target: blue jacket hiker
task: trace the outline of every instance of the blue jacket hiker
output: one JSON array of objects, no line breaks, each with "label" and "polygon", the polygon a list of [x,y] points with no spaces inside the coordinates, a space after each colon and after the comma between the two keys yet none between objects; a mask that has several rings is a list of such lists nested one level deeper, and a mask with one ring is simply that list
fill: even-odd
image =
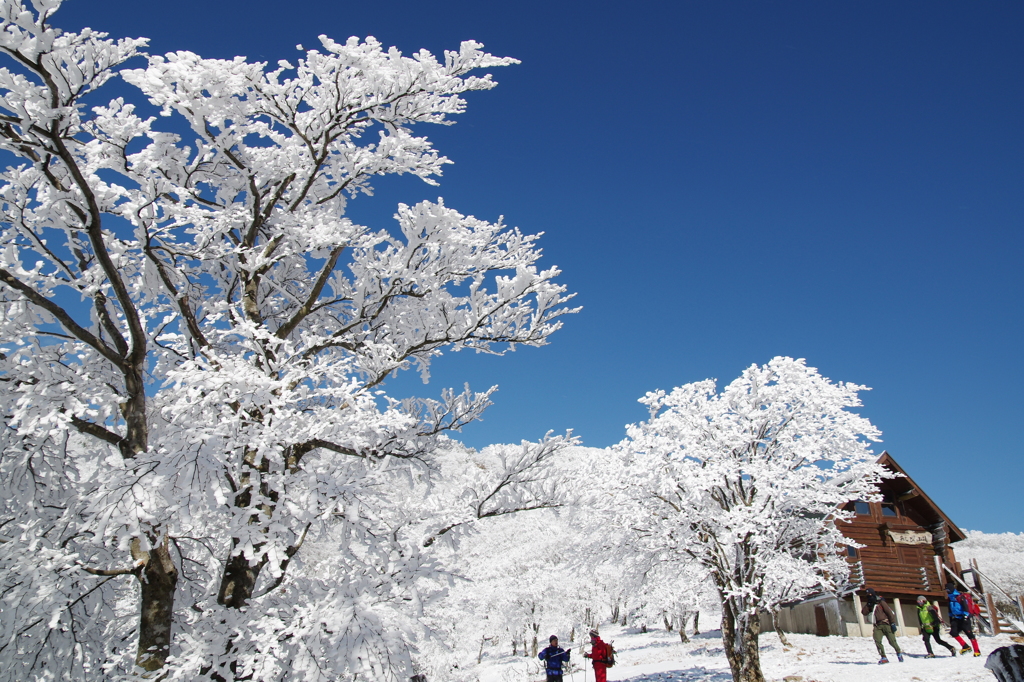
[{"label": "blue jacket hiker", "polygon": [[[975,637],[971,623],[971,609],[972,601],[968,595],[957,590],[955,584],[951,581],[946,584],[946,589],[949,600],[950,628],[950,635],[961,645],[960,654],[967,654],[972,653],[976,657],[981,655],[977,640]],[[971,644],[970,648],[960,634],[966,634]]]},{"label": "blue jacket hiker", "polygon": [[569,661],[570,656],[570,652],[559,647],[557,636],[553,635],[549,638],[550,646],[539,652],[538,658],[546,662],[546,668],[547,682],[562,682],[563,678],[562,666]]}]

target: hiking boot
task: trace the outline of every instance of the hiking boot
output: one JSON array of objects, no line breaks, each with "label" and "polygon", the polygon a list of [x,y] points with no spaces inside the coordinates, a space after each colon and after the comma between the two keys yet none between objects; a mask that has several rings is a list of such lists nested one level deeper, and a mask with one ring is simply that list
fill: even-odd
[{"label": "hiking boot", "polygon": [[948,651],[949,651],[951,656],[955,657],[957,654],[955,647],[949,646],[947,646]]},{"label": "hiking boot", "polygon": [[897,656],[898,661],[902,663],[904,660],[903,656],[901,652],[897,652],[896,656]]},{"label": "hiking boot", "polygon": [[972,652],[972,648],[964,646],[966,647],[961,648],[959,652],[962,656],[968,654]]},{"label": "hiking boot", "polygon": [[974,651],[973,654],[974,657],[979,657],[981,656],[981,652],[979,651]]},{"label": "hiking boot", "polygon": [[889,662],[887,658],[883,656],[879,661],[878,663],[881,664],[885,664],[889,663]]},{"label": "hiking boot", "polygon": [[934,658],[936,657],[934,653],[930,653],[926,654],[925,658]]}]

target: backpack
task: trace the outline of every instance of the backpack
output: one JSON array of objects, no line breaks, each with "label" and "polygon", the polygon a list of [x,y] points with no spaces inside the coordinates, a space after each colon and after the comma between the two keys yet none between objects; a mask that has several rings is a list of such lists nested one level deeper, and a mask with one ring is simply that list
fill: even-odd
[{"label": "backpack", "polygon": [[969,593],[960,593],[959,598],[962,607],[966,613],[972,616],[980,616],[981,612],[980,607],[973,599]]},{"label": "backpack", "polygon": [[606,643],[606,650],[607,652],[605,661],[608,668],[615,666],[615,649],[611,643]]}]

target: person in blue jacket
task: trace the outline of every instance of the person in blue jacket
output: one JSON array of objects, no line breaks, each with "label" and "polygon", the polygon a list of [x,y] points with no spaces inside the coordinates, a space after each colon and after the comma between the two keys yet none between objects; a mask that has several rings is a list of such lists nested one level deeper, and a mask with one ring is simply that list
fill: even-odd
[{"label": "person in blue jacket", "polygon": [[[981,655],[977,640],[971,625],[970,599],[956,589],[956,585],[951,581],[946,584],[946,589],[949,600],[950,634],[961,646],[960,652],[962,655],[971,653],[973,648],[973,654],[976,658]],[[960,635],[962,633],[967,634],[972,647],[968,647]]]},{"label": "person in blue jacket", "polygon": [[543,661],[546,661],[546,668],[547,682],[562,682],[563,678],[562,666],[569,661],[570,652],[559,647],[557,636],[553,635],[549,639],[549,646],[538,653],[538,658]]}]

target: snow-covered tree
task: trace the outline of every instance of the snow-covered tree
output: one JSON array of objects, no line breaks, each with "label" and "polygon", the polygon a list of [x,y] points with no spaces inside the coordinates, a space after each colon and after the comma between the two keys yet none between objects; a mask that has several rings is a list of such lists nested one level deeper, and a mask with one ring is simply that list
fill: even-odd
[{"label": "snow-covered tree", "polygon": [[[472,552],[464,546],[478,536],[490,536],[493,525],[500,527],[524,511],[539,512],[559,505],[564,498],[555,471],[556,455],[566,443],[565,438],[547,437],[540,443],[489,446],[478,452],[456,442],[441,440],[429,466],[406,467],[409,475],[387,478],[387,484],[375,492],[385,499],[368,505],[375,518],[368,535],[357,539],[361,548],[384,547],[393,553],[389,560],[365,563],[355,575],[369,570],[373,579],[360,592],[378,619],[381,633],[365,632],[360,635],[371,640],[390,631],[414,633],[399,638],[399,644],[416,646],[415,669],[433,679],[456,679],[470,671],[471,652],[476,636],[460,637],[465,631],[478,632],[486,626],[486,615],[472,609],[459,611],[466,602],[458,588],[465,583],[468,567],[474,564]],[[307,594],[323,593],[324,576],[338,575],[337,562],[350,560],[352,531],[367,522],[362,513],[350,506],[336,514],[326,530],[304,546],[290,580],[290,586]],[[380,591],[379,584],[396,582],[378,566],[394,567],[397,556],[405,563],[417,557],[425,569],[402,584],[393,584],[391,594]],[[364,490],[357,504],[367,506],[370,490]],[[372,540],[374,535],[392,538],[390,544]],[[405,655],[400,647],[393,647],[395,655]]]},{"label": "snow-covered tree", "polygon": [[[171,659],[176,676],[331,679],[366,671],[382,680],[409,666],[409,622],[385,635],[373,601],[416,605],[414,585],[433,571],[422,545],[473,516],[441,513],[434,529],[421,525],[432,493],[444,488],[434,456],[440,437],[478,417],[492,393],[443,391],[440,400],[391,400],[380,388],[390,373],[415,367],[427,378],[431,359],[446,349],[499,353],[518,345],[543,345],[568,311],[557,269],[537,270],[536,237],[460,214],[439,202],[397,207],[397,230],[371,230],[344,217],[348,200],[370,192],[372,176],[409,172],[432,184],[447,160],[410,129],[418,123],[444,123],[465,108],[461,93],[494,87],[490,77],[468,75],[475,69],[512,64],[469,41],[440,61],[424,51],[408,57],[371,40],[322,41],[293,64],[204,59],[186,51],[150,58],[147,68],[124,69],[146,40],[112,40],[92,30],[65,34],[49,23],[61,0],[1,0],[0,48],[10,59],[0,71],[0,149],[18,161],[0,174],[0,376],[5,384],[2,412],[14,456],[5,449],[4,464],[29,474],[23,489],[45,502],[6,499],[3,552],[46,544],[56,555],[38,564],[46,618],[34,614],[14,589],[3,594],[4,676],[111,677],[135,665],[154,671]],[[557,438],[495,475],[506,483],[479,504],[537,505],[527,471],[542,465]],[[329,533],[342,539],[331,571],[300,587],[289,584],[289,570],[308,536]],[[134,619],[87,607],[100,588],[135,579]],[[145,102],[101,101],[97,90],[118,73],[144,93]],[[47,665],[77,657],[88,661],[72,674]],[[89,627],[63,623],[72,608]],[[349,524],[341,531],[329,522],[338,513]],[[139,114],[149,106],[170,120]]]},{"label": "snow-covered tree", "polygon": [[[462,536],[456,549],[440,559],[458,579],[447,597],[431,615],[436,632],[447,634],[443,645],[450,650],[464,672],[469,672],[469,665],[482,655],[485,645],[499,646],[503,654],[513,650],[520,655],[533,656],[549,634],[556,631],[567,645],[573,628],[580,632],[580,622],[575,615],[582,612],[585,596],[579,588],[585,578],[572,559],[575,548],[573,528],[565,526],[559,515],[549,509],[530,513],[491,519],[476,526],[475,532]],[[438,678],[450,679],[453,671],[438,671]]]},{"label": "snow-covered tree", "polygon": [[[629,552],[629,557],[615,556],[614,563],[624,569],[617,575],[618,579],[632,599],[628,615],[628,624],[644,630],[650,627],[663,627],[667,630],[677,630],[682,642],[689,642],[687,628],[691,626],[701,611],[712,607],[717,612],[717,604],[711,601],[712,591],[705,567],[695,560],[681,560],[676,556],[658,556],[645,551],[645,546]],[[624,546],[632,545],[633,538],[624,540]]]},{"label": "snow-covered tree", "polygon": [[[544,499],[557,500],[557,508],[534,510],[527,514],[489,515],[473,523],[472,532],[461,534],[455,542],[446,542],[442,535],[435,545],[443,549],[432,555],[456,579],[449,593],[426,610],[436,639],[425,643],[435,666],[429,679],[461,679],[458,675],[473,675],[472,664],[493,650],[531,657],[551,633],[559,636],[563,646],[584,645],[586,630],[601,623],[611,612],[613,595],[630,588],[622,582],[621,555],[600,551],[618,543],[621,533],[617,527],[594,522],[594,511],[583,492],[587,462],[608,457],[607,450],[572,446],[561,449],[553,466],[541,472],[547,485],[553,486]],[[510,446],[491,446],[473,456],[480,457],[491,451],[507,452]]]},{"label": "snow-covered tree", "polygon": [[92,440],[74,433],[18,434],[5,419],[0,430],[0,636],[0,680],[50,679],[102,679],[106,649],[120,646],[113,634],[131,619],[132,585],[118,574],[95,570],[95,566],[115,565],[119,549],[90,542],[80,516],[86,512],[90,492],[102,488],[102,475],[94,465],[102,457]]},{"label": "snow-covered tree", "polygon": [[986,591],[992,594],[993,598],[1014,614],[1016,610],[1012,600],[1024,594],[1024,533],[986,533],[979,531],[967,531],[967,539],[955,544],[956,557],[965,568],[972,559],[977,561],[979,570],[984,575],[983,582]]},{"label": "snow-covered tree", "polygon": [[722,608],[723,642],[735,682],[763,682],[758,653],[759,611],[771,609],[785,594],[790,599],[814,591],[833,588],[844,580],[849,568],[837,548],[845,542],[834,523],[849,516],[840,507],[854,499],[872,499],[882,472],[866,442],[878,439],[879,432],[864,418],[847,410],[860,405],[857,393],[865,387],[828,381],[802,361],[779,357],[763,366],[752,366],[719,393],[713,380],[684,385],[669,392],[652,392],[640,401],[650,408],[650,420],[628,427],[628,438],[620,444],[618,465],[603,476],[615,493],[612,502],[622,520],[649,554],[662,560],[696,561],[706,570],[718,591]]}]

